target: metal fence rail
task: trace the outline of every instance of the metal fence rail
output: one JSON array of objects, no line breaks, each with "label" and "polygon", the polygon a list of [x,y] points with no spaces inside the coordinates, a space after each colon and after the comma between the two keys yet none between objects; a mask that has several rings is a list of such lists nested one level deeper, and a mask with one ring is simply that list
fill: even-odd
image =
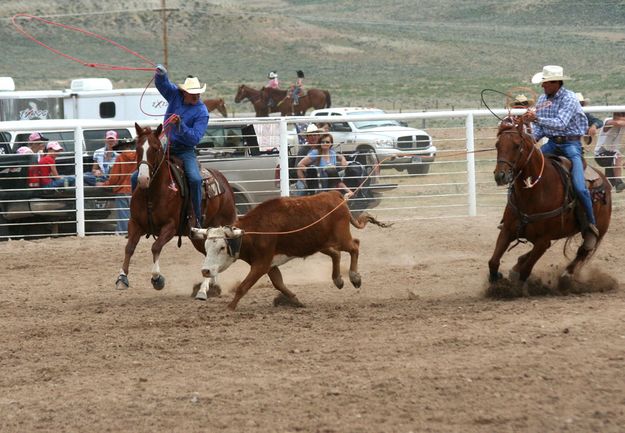
[{"label": "metal fence rail", "polygon": [[[398,120],[420,129],[427,121],[427,129],[437,150],[435,160],[429,166],[427,173],[413,174],[383,166],[377,175],[377,181],[384,184],[396,184],[397,188],[385,192],[382,199],[372,212],[389,221],[397,220],[463,217],[502,212],[506,201],[506,189],[495,185],[492,176],[496,155],[494,149],[498,120],[487,110],[452,111],[401,113],[389,113],[384,115],[340,117],[341,122],[352,120]],[[11,193],[33,193],[33,189],[0,189],[0,239],[54,235],[84,236],[88,234],[115,234],[116,208],[113,197],[102,186],[85,186],[83,175],[86,169],[84,161],[92,155],[84,149],[84,128],[134,128],[133,122],[75,121],[73,151],[65,154],[76,177],[75,185],[59,188],[44,197],[14,199]],[[289,147],[295,138],[294,125],[312,122],[337,122],[336,117],[302,117],[237,118],[212,118],[209,126],[218,125],[230,126],[256,124],[270,125],[271,139],[278,146],[272,158],[257,159],[258,166],[242,169],[236,167],[236,158],[231,155],[227,158],[199,156],[203,165],[220,169],[239,190],[235,191],[239,212],[244,212],[267,198],[290,195],[294,187],[289,176]],[[43,124],[28,122],[0,122],[0,131],[42,132],[58,130],[59,126],[50,120]],[[601,106],[597,107],[585,107],[585,111],[608,114],[618,111],[625,111],[625,106]],[[23,164],[3,164],[0,168],[4,173],[23,168]],[[622,209],[624,201],[620,194],[614,194],[614,209]],[[595,165],[592,156],[594,146],[585,148],[588,164]],[[507,114],[509,110],[493,110],[500,117]],[[141,124],[155,126],[159,121],[148,122]],[[0,163],[11,156],[0,155]],[[23,219],[24,214],[32,214],[31,218]],[[516,115],[523,110],[513,110]]]}]

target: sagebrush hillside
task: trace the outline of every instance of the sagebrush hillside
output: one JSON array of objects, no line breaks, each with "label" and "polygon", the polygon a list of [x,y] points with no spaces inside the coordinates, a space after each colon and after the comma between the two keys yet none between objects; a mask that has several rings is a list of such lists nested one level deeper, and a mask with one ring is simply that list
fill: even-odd
[{"label": "sagebrush hillside", "polygon": [[[593,103],[625,103],[625,1],[535,0],[492,1],[421,0],[297,1],[262,0],[258,1],[169,1],[168,36],[169,69],[174,80],[181,80],[188,74],[195,74],[208,83],[210,95],[224,97],[231,105],[237,85],[244,83],[257,87],[263,86],[268,70],[278,70],[283,86],[294,80],[296,69],[305,70],[307,85],[331,90],[334,105],[362,104],[399,109],[480,107],[480,91],[485,88],[505,90],[513,86],[529,85],[529,78],[546,64],[560,64],[575,80],[568,85],[591,98]],[[67,87],[71,78],[105,76],[111,78],[117,87],[147,85],[151,77],[147,72],[94,70],[58,56],[18,33],[10,20],[18,12],[47,17],[53,21],[85,29],[124,45],[156,63],[163,61],[162,23],[159,11],[161,0],[136,0],[132,1],[56,0],[23,2],[3,0],[0,52],[4,60],[0,75],[12,76],[20,89]],[[36,21],[19,20],[40,41],[86,61],[141,67],[150,65],[100,40]]]}]

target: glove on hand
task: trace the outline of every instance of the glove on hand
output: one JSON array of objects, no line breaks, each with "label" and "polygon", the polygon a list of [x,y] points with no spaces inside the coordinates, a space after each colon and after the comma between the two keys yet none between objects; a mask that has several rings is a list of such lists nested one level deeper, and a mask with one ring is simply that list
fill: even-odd
[{"label": "glove on hand", "polygon": [[167,74],[167,69],[161,64],[157,64],[156,67],[156,73],[159,75],[163,75]]}]

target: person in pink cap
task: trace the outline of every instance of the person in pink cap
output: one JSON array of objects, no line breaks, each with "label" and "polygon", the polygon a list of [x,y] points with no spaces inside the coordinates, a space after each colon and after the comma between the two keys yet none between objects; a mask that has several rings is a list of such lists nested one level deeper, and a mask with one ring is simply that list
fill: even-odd
[{"label": "person in pink cap", "polygon": [[[45,187],[51,187],[55,188],[67,186],[72,186],[75,184],[75,180],[73,176],[60,176],[56,167],[56,159],[59,153],[64,151],[63,147],[56,141],[49,141],[46,146],[46,154],[40,159],[35,178],[38,179],[38,185],[32,185],[30,186]],[[29,179],[29,184],[31,183]]]},{"label": "person in pink cap", "polygon": [[118,133],[114,130],[108,130],[105,134],[105,145],[94,152],[93,157],[93,163],[91,171],[84,173],[84,183],[90,186],[94,186],[98,183],[104,182],[108,179],[110,171],[118,155],[118,154],[114,149],[118,142]]},{"label": "person in pink cap", "polygon": [[28,143],[22,146],[17,149],[16,153],[21,154],[39,154],[39,158],[44,150],[46,142],[49,140],[38,132],[34,132],[29,135]]}]

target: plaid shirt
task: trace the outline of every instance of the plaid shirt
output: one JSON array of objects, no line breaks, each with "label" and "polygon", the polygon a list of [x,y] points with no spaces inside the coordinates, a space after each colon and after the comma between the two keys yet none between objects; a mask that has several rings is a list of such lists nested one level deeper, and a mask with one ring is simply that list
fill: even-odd
[{"label": "plaid shirt", "polygon": [[533,126],[533,133],[534,137],[537,141],[544,137],[559,136],[570,136],[585,135],[588,129],[588,121],[574,92],[562,87],[551,97],[547,98],[547,95],[543,94],[538,98],[537,105],[539,107],[547,101],[552,103],[548,106],[537,110],[537,119]]}]

